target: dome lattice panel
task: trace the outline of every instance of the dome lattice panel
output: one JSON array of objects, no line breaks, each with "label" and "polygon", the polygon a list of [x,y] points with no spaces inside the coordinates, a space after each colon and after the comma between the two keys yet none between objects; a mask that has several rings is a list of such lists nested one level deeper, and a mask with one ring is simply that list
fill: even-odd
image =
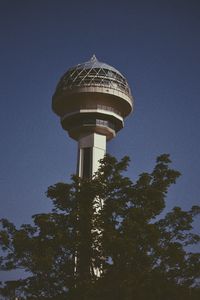
[{"label": "dome lattice panel", "polygon": [[56,93],[61,93],[67,90],[70,90],[77,87],[103,87],[112,89],[117,90],[124,93],[132,98],[130,89],[126,80],[116,69],[104,63],[98,61],[94,55],[88,62],[78,65],[68,70],[62,77],[56,89]]}]

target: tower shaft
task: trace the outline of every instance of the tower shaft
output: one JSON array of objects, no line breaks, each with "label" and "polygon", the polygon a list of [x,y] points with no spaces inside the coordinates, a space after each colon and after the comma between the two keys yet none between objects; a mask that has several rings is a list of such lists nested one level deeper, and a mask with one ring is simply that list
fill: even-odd
[{"label": "tower shaft", "polygon": [[107,136],[96,133],[91,133],[87,135],[80,138],[78,142],[78,159],[77,174],[79,177],[86,178],[92,177],[94,174],[98,169],[100,164],[100,160],[103,159],[104,156],[106,152],[106,137]]},{"label": "tower shaft", "polygon": [[[79,177],[86,178],[91,178],[98,170],[100,164],[100,160],[103,159],[104,156],[106,152],[106,136],[101,134],[95,133],[89,133],[88,135],[81,137],[78,141],[78,157],[77,174]],[[101,269],[90,266],[90,274],[94,274],[97,278],[101,276]],[[95,214],[97,214],[100,212],[100,208],[103,204],[103,201],[99,199],[100,203],[100,206],[96,204],[95,206],[94,204]],[[102,232],[98,229],[93,230],[92,232],[96,231],[100,236]],[[76,257],[75,266],[76,264],[75,271],[76,272],[77,263],[77,259]]]}]

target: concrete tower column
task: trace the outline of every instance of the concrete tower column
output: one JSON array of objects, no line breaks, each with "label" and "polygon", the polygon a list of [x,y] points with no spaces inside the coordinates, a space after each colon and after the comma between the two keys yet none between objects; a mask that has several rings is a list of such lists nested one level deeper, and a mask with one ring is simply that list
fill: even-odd
[{"label": "concrete tower column", "polygon": [[79,177],[90,177],[94,175],[94,173],[98,170],[100,163],[99,161],[103,158],[106,152],[106,137],[107,136],[96,133],[92,133],[88,135],[81,137],[78,142],[78,160],[77,173]]}]

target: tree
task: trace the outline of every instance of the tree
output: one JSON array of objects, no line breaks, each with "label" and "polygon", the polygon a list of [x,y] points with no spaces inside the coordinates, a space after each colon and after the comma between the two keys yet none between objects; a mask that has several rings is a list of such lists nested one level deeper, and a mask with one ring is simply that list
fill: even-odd
[{"label": "tree", "polygon": [[[59,183],[49,187],[46,195],[53,202],[53,210],[49,213],[34,215],[33,219],[34,225],[23,225],[18,229],[6,219],[1,219],[1,247],[4,253],[1,258],[0,265],[2,270],[10,270],[22,268],[30,273],[26,279],[2,283],[0,291],[3,296],[12,299],[13,295],[18,295],[20,299],[85,299],[90,300],[103,299],[138,300],[155,299],[199,299],[200,253],[189,253],[187,246],[200,242],[200,235],[192,233],[192,223],[194,219],[200,212],[200,207],[194,206],[188,211],[184,211],[179,207],[175,207],[163,217],[168,189],[181,176],[179,172],[169,167],[170,162],[169,155],[164,154],[157,158],[155,167],[151,173],[142,173],[134,184],[125,174],[129,161],[128,156],[119,161],[108,155],[102,160],[100,168],[93,178],[83,180],[73,175],[71,184]],[[101,270],[101,277],[95,276],[95,270]]]}]

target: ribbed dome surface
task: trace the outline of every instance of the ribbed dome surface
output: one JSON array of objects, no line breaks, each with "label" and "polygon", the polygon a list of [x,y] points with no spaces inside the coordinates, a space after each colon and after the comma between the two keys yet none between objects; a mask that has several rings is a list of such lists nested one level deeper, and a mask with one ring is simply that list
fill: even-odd
[{"label": "ribbed dome surface", "polygon": [[93,68],[101,69],[105,69],[110,70],[114,72],[119,74],[119,75],[123,77],[123,75],[117,70],[113,67],[103,62],[101,62],[97,59],[95,55],[93,55],[90,60],[81,64],[79,64],[76,66],[70,69],[95,69]]},{"label": "ribbed dome surface", "polygon": [[59,82],[57,86],[55,94],[62,94],[64,91],[79,87],[93,87],[91,86],[100,87],[104,87],[112,89],[117,90],[127,95],[132,99],[131,92],[127,82],[124,76],[117,70],[113,67],[105,63],[98,61],[94,54],[91,59],[85,63],[79,64],[74,67],[70,68],[62,77]]}]

